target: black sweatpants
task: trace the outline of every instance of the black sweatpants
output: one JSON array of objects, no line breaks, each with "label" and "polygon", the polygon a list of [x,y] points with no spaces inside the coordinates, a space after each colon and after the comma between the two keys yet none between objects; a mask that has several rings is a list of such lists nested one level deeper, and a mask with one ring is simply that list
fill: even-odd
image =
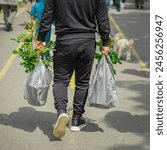
[{"label": "black sweatpants", "polygon": [[62,109],[66,110],[68,99],[67,87],[69,86],[69,83],[72,75],[75,69],[75,82],[76,86],[75,91],[73,105],[73,109],[74,115],[76,115],[81,116],[84,112],[84,106],[86,102],[89,85],[89,81],[93,63],[94,59],[95,47],[95,39],[69,39],[67,40],[57,40],[56,43],[56,50],[54,53],[53,65],[54,67],[54,81],[53,92],[55,103],[54,102],[55,106],[58,112],[61,108]]}]

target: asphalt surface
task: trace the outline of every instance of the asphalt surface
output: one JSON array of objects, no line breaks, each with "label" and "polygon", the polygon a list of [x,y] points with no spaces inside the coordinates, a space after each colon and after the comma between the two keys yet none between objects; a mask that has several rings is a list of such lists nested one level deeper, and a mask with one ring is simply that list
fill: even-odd
[{"label": "asphalt surface", "polygon": [[[0,82],[0,149],[5,150],[52,150],[95,150],[149,150],[150,138],[149,130],[150,130],[149,120],[150,114],[149,100],[150,94],[149,83],[149,73],[143,71],[135,57],[133,56],[131,62],[123,61],[123,65],[116,65],[115,67],[117,71],[116,82],[117,86],[118,102],[117,107],[109,109],[102,109],[86,106],[86,111],[84,115],[88,123],[86,127],[80,132],[76,133],[70,132],[68,128],[65,136],[60,140],[53,137],[52,132],[52,126],[56,119],[56,112],[53,105],[52,89],[50,86],[47,103],[45,106],[39,107],[35,107],[28,104],[23,98],[24,87],[27,79],[27,74],[24,73],[24,69],[19,64],[21,59],[17,58],[13,61]],[[135,10],[130,2],[127,6],[133,8],[125,9],[120,15],[115,15],[112,7],[110,13],[127,37],[128,38],[133,38],[135,41],[134,47],[137,52],[145,63],[149,65],[149,10]],[[28,16],[25,9],[31,9],[27,6],[20,9],[14,23],[14,31],[5,33],[3,23],[2,14],[0,14],[0,63],[0,71],[1,73],[7,61],[10,60],[11,51],[19,45],[9,39],[14,37],[24,31],[23,26],[24,21],[28,21]],[[73,90],[69,89],[69,101],[68,108],[72,106]],[[113,33],[118,32],[111,23]],[[95,71],[95,62],[92,74]]]}]

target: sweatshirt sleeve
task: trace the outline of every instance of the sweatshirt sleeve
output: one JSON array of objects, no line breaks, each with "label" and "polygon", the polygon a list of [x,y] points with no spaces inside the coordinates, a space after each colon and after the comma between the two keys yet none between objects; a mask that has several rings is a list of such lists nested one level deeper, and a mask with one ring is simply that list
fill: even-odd
[{"label": "sweatshirt sleeve", "polygon": [[105,0],[97,0],[96,7],[96,16],[97,22],[99,33],[101,37],[103,47],[104,46],[108,46],[109,42],[110,26],[108,14],[105,2]]},{"label": "sweatshirt sleeve", "polygon": [[44,9],[42,19],[40,22],[40,26],[38,35],[37,40],[43,42],[45,41],[45,36],[48,31],[49,31],[53,21],[54,17],[55,4],[55,0],[47,0],[47,3],[46,1]]}]

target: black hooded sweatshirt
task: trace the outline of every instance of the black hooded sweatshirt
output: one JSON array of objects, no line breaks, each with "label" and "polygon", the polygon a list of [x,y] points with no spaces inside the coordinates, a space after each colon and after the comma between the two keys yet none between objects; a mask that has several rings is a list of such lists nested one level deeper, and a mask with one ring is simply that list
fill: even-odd
[{"label": "black hooded sweatshirt", "polygon": [[110,27],[108,16],[107,9],[106,10],[105,0],[47,0],[44,10],[42,19],[40,23],[40,27],[38,36],[37,40],[40,41],[45,41],[45,36],[47,32],[52,24],[53,20],[57,21],[56,22],[56,25],[55,30],[58,39],[63,40],[77,38],[95,38],[96,26],[97,23],[99,34],[100,34],[103,45],[104,46],[108,46]]}]

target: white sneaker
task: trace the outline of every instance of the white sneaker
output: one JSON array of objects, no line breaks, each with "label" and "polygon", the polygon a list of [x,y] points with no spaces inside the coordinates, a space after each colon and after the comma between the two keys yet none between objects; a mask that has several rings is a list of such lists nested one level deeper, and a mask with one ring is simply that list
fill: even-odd
[{"label": "white sneaker", "polygon": [[55,125],[54,126],[53,131],[53,135],[58,138],[62,138],[65,134],[66,132],[65,128],[66,130],[66,125],[67,125],[69,121],[69,116],[65,113],[61,113],[63,114],[60,114],[57,120]]}]

